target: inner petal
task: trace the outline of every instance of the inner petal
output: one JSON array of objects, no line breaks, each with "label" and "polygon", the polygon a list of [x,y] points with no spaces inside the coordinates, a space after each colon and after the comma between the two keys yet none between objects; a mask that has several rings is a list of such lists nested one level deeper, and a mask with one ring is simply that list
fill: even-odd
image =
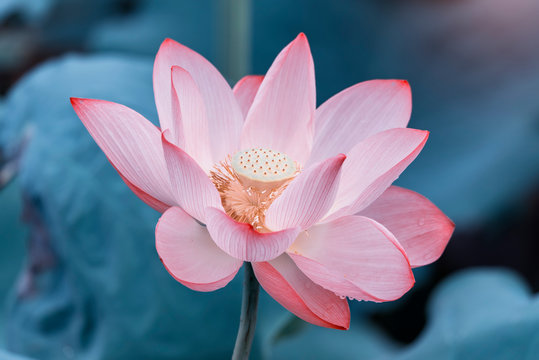
[{"label": "inner petal", "polygon": [[259,148],[252,148],[237,152],[232,156],[228,156],[226,160],[214,166],[214,170],[210,172],[211,178],[220,194],[223,207],[228,215],[237,221],[251,224],[258,232],[267,232],[265,225],[265,212],[271,204],[282,192],[299,171],[299,165],[283,153],[269,149]]}]

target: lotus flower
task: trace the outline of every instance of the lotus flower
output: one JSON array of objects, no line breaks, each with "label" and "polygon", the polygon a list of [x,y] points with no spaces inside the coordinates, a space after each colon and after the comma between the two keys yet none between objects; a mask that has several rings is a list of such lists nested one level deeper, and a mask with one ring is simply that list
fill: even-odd
[{"label": "lotus flower", "polygon": [[411,95],[409,83],[399,80],[378,80],[362,82],[339,93],[316,109],[314,66],[306,36],[301,34],[278,55],[265,76],[246,76],[231,89],[219,72],[201,55],[170,39],[164,40],[156,57],[153,75],[154,91],[161,129],[136,112],[119,104],[98,100],[72,98],[73,107],[89,132],[130,189],[150,206],[163,213],[156,227],[156,248],[164,266],[177,281],[194,290],[211,291],[221,288],[233,279],[244,262],[251,262],[258,281],[277,302],[302,319],[320,326],[343,329],[349,328],[350,314],[347,298],[380,302],[398,299],[414,285],[414,277],[411,268],[431,263],[441,255],[454,228],[453,223],[428,200],[415,192],[390,185],[422,150],[428,136],[427,131],[406,128],[411,112]]}]

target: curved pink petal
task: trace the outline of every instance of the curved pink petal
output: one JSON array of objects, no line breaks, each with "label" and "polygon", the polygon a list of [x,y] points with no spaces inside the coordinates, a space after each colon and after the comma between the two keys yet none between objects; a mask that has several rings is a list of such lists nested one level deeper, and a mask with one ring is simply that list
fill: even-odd
[{"label": "curved pink petal", "polygon": [[286,188],[280,196],[274,201],[265,214],[265,221],[269,229],[276,230],[298,226],[305,229],[319,221],[327,212],[331,207],[334,202],[339,184],[339,176],[341,172],[341,167],[347,156],[341,154],[314,165],[300,173]]},{"label": "curved pink petal", "polygon": [[294,160],[304,164],[308,158],[311,149],[313,137],[313,120],[316,103],[316,94],[313,62],[308,42],[304,34],[300,34],[297,38],[281,51],[268,71],[262,82],[247,116],[241,138],[242,148],[262,147],[285,153]]},{"label": "curved pink petal", "polygon": [[173,106],[176,126],[170,130],[173,141],[176,144],[191,156],[204,169],[208,171],[213,165],[211,150],[211,145],[209,139],[208,126],[204,102],[197,85],[189,73],[184,69],[174,65],[171,72],[172,76],[172,104]]},{"label": "curved pink petal", "polygon": [[405,128],[401,129],[391,129],[376,134],[368,138],[357,145],[347,154],[347,160],[343,163],[341,179],[335,202],[331,210],[328,219],[334,219],[340,216],[355,214],[366,207],[385,191],[391,184],[417,156],[424,146],[428,137],[428,131]]},{"label": "curved pink petal", "polygon": [[221,210],[211,207],[206,209],[206,224],[209,232],[216,244],[228,254],[238,259],[251,262],[258,261],[267,261],[275,258],[281,254],[293,243],[300,231],[300,228],[291,228],[276,232],[264,233],[259,233],[249,224],[237,222],[231,218]]},{"label": "curved pink petal", "polygon": [[233,92],[237,100],[242,112],[244,118],[246,118],[248,112],[252,104],[261,83],[265,76],[257,75],[248,75],[239,80],[233,88]]},{"label": "curved pink petal", "polygon": [[209,206],[221,208],[221,202],[220,195],[208,176],[192,158],[180,148],[170,142],[169,137],[171,133],[167,130],[162,133],[162,144],[170,178],[177,205],[178,204],[193,217],[204,223],[205,221],[205,208]]},{"label": "curved pink petal", "polygon": [[338,329],[348,329],[350,322],[350,312],[347,300],[340,298],[332,292],[316,284],[301,272],[287,254],[283,254],[275,259],[268,262],[253,263],[254,272],[259,282],[266,292],[284,307],[303,320],[319,326]]},{"label": "curved pink petal", "polygon": [[359,214],[371,218],[385,226],[396,238],[405,250],[412,267],[416,267],[430,264],[439,258],[444,250],[453,232],[455,226],[453,222],[428,199],[413,191],[395,186],[391,186],[376,200]]},{"label": "curved pink petal", "polygon": [[167,210],[170,206],[156,199],[140,189],[128,180],[116,169],[118,173],[124,182],[131,190],[136,195],[144,202],[155,210],[161,213]]},{"label": "curved pink petal", "polygon": [[171,100],[171,66],[178,66],[188,71],[196,84],[204,101],[209,131],[210,142],[212,146],[212,159],[216,162],[224,159],[226,155],[234,153],[238,146],[243,120],[240,109],[229,85],[214,66],[198,53],[170,39],[166,39],[162,44],[155,59],[153,74],[154,93],[162,130],[171,129],[175,126]]},{"label": "curved pink petal", "polygon": [[201,291],[212,291],[224,287],[234,277],[244,262],[230,256],[217,247],[211,238],[207,230],[183,210],[177,207],[171,207],[160,218],[156,228],[156,245],[157,251],[166,269],[177,281],[194,290]]},{"label": "curved pink petal", "polygon": [[171,205],[175,203],[172,193],[160,139],[160,132],[155,126],[138,113],[122,105],[101,100],[71,98],[72,105],[77,114],[93,138],[111,163],[124,179],[142,192],[134,192],[145,202],[150,199],[140,196],[143,192],[161,203]]},{"label": "curved pink petal", "polygon": [[405,128],[410,118],[412,107],[410,87],[408,81],[398,80],[372,80],[359,83],[340,92],[325,102],[315,112],[315,137],[310,162],[315,162],[340,153],[347,153],[359,142],[381,131],[393,128]]},{"label": "curved pink petal", "polygon": [[333,221],[315,226],[300,235],[288,251],[289,254],[299,268],[303,272],[316,283],[342,296],[347,296],[355,299],[377,301],[388,301],[398,299],[414,285],[414,278],[406,254],[394,236],[380,224],[371,219],[360,216],[346,216]]}]

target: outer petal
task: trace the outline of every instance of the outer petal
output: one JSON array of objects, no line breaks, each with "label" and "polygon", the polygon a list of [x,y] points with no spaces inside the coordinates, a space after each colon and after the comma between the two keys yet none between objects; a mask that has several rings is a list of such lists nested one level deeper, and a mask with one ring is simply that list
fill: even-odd
[{"label": "outer petal", "polygon": [[169,205],[174,204],[174,199],[171,192],[171,188],[160,139],[160,133],[158,129],[141,115],[134,111],[120,104],[99,100],[71,98],[71,102],[77,114],[91,135],[113,165],[133,191],[134,188],[139,190],[134,192],[152,207],[159,208],[151,204],[147,195],[162,204]]},{"label": "outer petal", "polygon": [[266,224],[270,229],[277,230],[298,226],[305,229],[316,223],[327,213],[334,201],[339,184],[339,177],[343,163],[347,157],[341,154],[314,165],[302,172],[291,182],[283,192],[272,204],[266,212]]},{"label": "outer petal", "polygon": [[155,59],[153,77],[155,98],[162,129],[172,129],[175,125],[173,119],[171,99],[171,69],[174,65],[179,66],[189,72],[198,87],[204,101],[208,121],[210,141],[212,145],[212,153],[214,162],[221,160],[228,154],[233,153],[238,145],[243,121],[240,109],[228,84],[215,67],[199,54],[188,48],[170,39],[166,39],[162,44]]},{"label": "outer petal", "polygon": [[277,258],[268,262],[253,263],[253,268],[258,281],[270,296],[295,315],[306,321],[319,326],[340,329],[348,329],[350,322],[350,312],[347,300],[340,298],[332,292],[316,284],[301,272],[287,254],[283,254]]},{"label": "outer petal", "polygon": [[340,92],[328,100],[317,109],[315,115],[315,138],[310,162],[315,162],[340,153],[347,153],[359,142],[381,131],[393,128],[405,128],[410,118],[412,106],[410,85],[407,81],[399,80],[372,80],[359,83]]},{"label": "outer petal", "polygon": [[386,190],[391,184],[417,156],[423,147],[428,137],[428,131],[424,131],[412,129],[390,129],[372,136],[355,146],[347,155],[347,159],[343,165],[341,183],[338,190],[335,203],[330,211],[330,219],[334,219],[340,216],[354,214],[365,208]]},{"label": "outer petal", "polygon": [[394,186],[391,186],[375,201],[359,214],[373,219],[382,224],[394,235],[405,250],[412,267],[416,267],[430,264],[439,258],[444,250],[454,230],[454,223],[429,200],[421,195],[410,190]]},{"label": "outer petal", "polygon": [[212,291],[225,286],[237,273],[243,262],[228,255],[216,246],[206,229],[179,207],[171,207],[161,217],[156,228],[156,245],[157,251],[166,269],[177,281],[194,290],[201,291]]},{"label": "outer petal", "polygon": [[257,232],[250,224],[240,223],[231,218],[221,210],[214,208],[206,208],[206,224],[209,232],[215,242],[220,248],[233,257],[246,261],[267,261],[275,258],[280,255],[293,243],[300,231],[300,228],[291,228],[276,232],[264,233]]},{"label": "outer petal", "polygon": [[303,272],[316,283],[340,295],[362,300],[381,301],[388,301],[398,299],[414,285],[414,278],[406,254],[394,236],[384,227],[373,220],[362,216],[346,216],[328,223],[318,225],[313,227],[299,237],[289,250],[289,254],[299,268]]},{"label": "outer petal", "polygon": [[234,95],[235,95],[242,112],[244,118],[246,118],[248,112],[252,104],[261,83],[264,77],[260,75],[250,75],[244,77],[237,82],[233,89]]},{"label": "outer petal", "polygon": [[172,102],[175,119],[175,125],[171,130],[173,142],[194,158],[201,167],[207,171],[211,168],[213,164],[211,150],[211,145],[209,139],[208,126],[204,102],[197,85],[189,73],[184,69],[177,66],[172,66]]},{"label": "outer petal", "polygon": [[313,137],[313,120],[316,103],[316,94],[313,62],[308,42],[304,34],[300,34],[294,41],[281,51],[268,71],[262,82],[247,116],[241,138],[242,148],[263,147],[285,153],[293,159],[305,165],[311,149]]},{"label": "outer petal", "polygon": [[192,216],[204,223],[205,221],[205,208],[209,206],[214,207],[221,207],[221,200],[218,192],[208,176],[188,154],[170,142],[169,138],[170,134],[168,130],[162,133],[162,144],[171,182],[176,200],[176,202]]}]

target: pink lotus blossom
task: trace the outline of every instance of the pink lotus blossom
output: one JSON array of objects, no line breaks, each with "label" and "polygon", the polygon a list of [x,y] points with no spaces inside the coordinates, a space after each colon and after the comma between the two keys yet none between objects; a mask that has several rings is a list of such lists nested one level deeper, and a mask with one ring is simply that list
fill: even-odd
[{"label": "pink lotus blossom", "polygon": [[399,80],[376,80],[359,83],[337,94],[316,109],[314,66],[306,36],[300,33],[277,57],[265,76],[246,76],[231,89],[219,72],[201,55],[169,39],[163,42],[156,57],[153,76],[154,91],[161,129],[127,107],[108,101],[72,98],[72,103],[79,117],[127,185],[147,204],[163,213],[156,228],[156,247],[164,266],[177,281],[194,290],[211,291],[223,287],[234,278],[244,261],[251,262],[260,285],[279,303],[302,319],[320,326],[343,329],[349,328],[350,316],[347,298],[380,302],[398,299],[414,285],[412,268],[432,263],[442,254],[455,226],[438,208],[420,194],[390,185],[419,153],[427,140],[428,132],[406,128],[411,112],[411,95],[409,83]]}]

